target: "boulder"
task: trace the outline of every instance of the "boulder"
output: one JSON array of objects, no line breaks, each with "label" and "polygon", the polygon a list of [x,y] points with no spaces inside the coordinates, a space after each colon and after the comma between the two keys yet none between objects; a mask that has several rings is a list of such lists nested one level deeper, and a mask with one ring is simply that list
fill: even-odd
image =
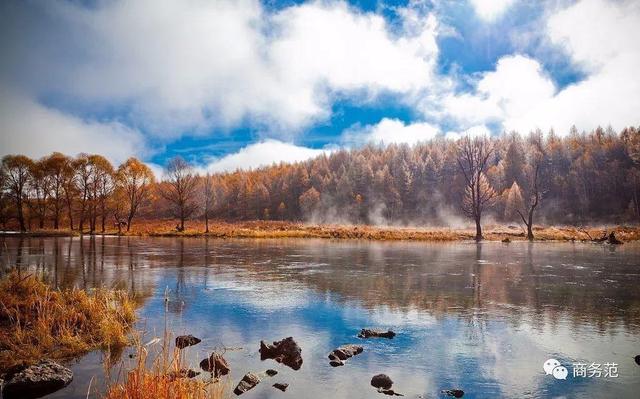
[{"label": "boulder", "polygon": [[213,373],[214,377],[218,378],[218,377],[229,374],[230,369],[227,362],[222,355],[214,352],[207,358],[203,359],[200,363],[200,367],[205,371]]},{"label": "boulder", "polygon": [[241,381],[238,384],[234,390],[234,393],[238,396],[252,389],[260,383],[260,378],[255,374],[250,372],[245,374]]},{"label": "boulder", "polygon": [[464,395],[464,391],[459,389],[452,389],[448,390],[442,390],[441,392],[446,395],[449,396],[457,398],[462,398]]},{"label": "boulder", "polygon": [[186,347],[195,345],[201,342],[201,339],[197,338],[192,335],[184,335],[180,336],[177,336],[175,340],[175,344],[177,348],[182,349]]},{"label": "boulder", "polygon": [[371,381],[371,385],[376,388],[380,390],[388,390],[392,388],[393,382],[390,377],[384,374],[379,374],[372,377]]},{"label": "boulder", "polygon": [[45,359],[36,364],[25,368],[15,373],[9,377],[5,383],[3,390],[3,397],[6,399],[18,398],[22,399],[37,398],[54,392],[67,386],[73,380],[73,374],[71,370],[55,362]]},{"label": "boulder", "polygon": [[364,347],[352,344],[347,344],[349,345],[344,345],[332,351],[328,356],[330,360],[330,366],[336,367],[344,365],[345,360],[363,352],[363,348]]},{"label": "boulder", "polygon": [[280,391],[285,392],[287,390],[288,386],[288,384],[286,383],[277,383],[273,384],[273,387],[280,390]]},{"label": "boulder", "polygon": [[303,362],[301,355],[301,349],[291,336],[280,341],[274,341],[272,345],[265,344],[263,340],[260,343],[260,347],[259,351],[261,355],[261,360],[271,359],[290,367],[295,370],[299,370]]},{"label": "boulder", "polygon": [[387,338],[391,339],[395,337],[396,333],[390,330],[386,331],[381,330],[363,329],[362,329],[358,335],[359,338]]}]

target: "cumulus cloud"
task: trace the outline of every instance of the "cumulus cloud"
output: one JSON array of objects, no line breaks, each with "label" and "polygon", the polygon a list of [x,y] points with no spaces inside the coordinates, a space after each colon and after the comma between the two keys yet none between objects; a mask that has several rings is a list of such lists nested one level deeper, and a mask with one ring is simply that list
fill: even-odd
[{"label": "cumulus cloud", "polygon": [[342,139],[343,143],[351,145],[361,145],[366,143],[379,144],[401,144],[399,143],[414,144],[433,139],[439,132],[439,128],[431,124],[424,122],[418,122],[406,124],[403,121],[396,119],[383,118],[380,122],[374,125],[367,125],[363,127],[357,126],[350,128],[343,133]]},{"label": "cumulus cloud", "polygon": [[117,122],[102,123],[93,121],[87,121],[46,107],[18,95],[3,95],[9,93],[4,93],[0,100],[0,156],[8,154],[22,154],[35,158],[49,154],[52,150],[56,150],[73,155],[83,152],[101,154],[117,165],[133,154],[144,155],[144,137],[140,132]]},{"label": "cumulus cloud", "polygon": [[238,169],[247,169],[256,168],[282,162],[290,163],[294,162],[303,161],[320,155],[329,151],[322,149],[314,149],[296,145],[294,144],[271,139],[249,145],[232,154],[227,155],[218,159],[211,160],[205,168],[205,172],[225,172],[234,171]]},{"label": "cumulus cloud", "polygon": [[559,47],[570,59],[574,66],[587,74],[584,79],[561,89],[557,88],[538,60],[522,55],[509,55],[498,60],[495,70],[481,74],[472,92],[457,94],[450,93],[443,96],[442,105],[443,114],[453,119],[464,128],[476,124],[499,123],[504,130],[526,132],[536,129],[546,130],[552,128],[559,134],[566,134],[573,124],[580,130],[587,130],[610,124],[613,128],[619,130],[626,126],[639,124],[637,111],[640,107],[640,82],[637,78],[637,72],[640,68],[640,49],[633,38],[634,27],[640,25],[640,4],[632,1],[608,2],[601,0],[583,0],[549,15],[545,33],[550,44]]},{"label": "cumulus cloud", "polygon": [[[100,2],[90,7],[74,2],[45,2],[38,11],[40,16],[24,40],[11,29],[21,29],[14,23],[4,30],[15,39],[36,46],[23,60],[13,71],[27,83],[34,97],[51,92],[82,103],[103,106],[124,106],[135,124],[158,136],[175,137],[187,131],[193,133],[218,128],[231,128],[247,123],[286,132],[294,131],[329,116],[334,95],[347,95],[369,100],[381,92],[409,93],[427,87],[431,82],[438,51],[436,40],[437,22],[433,14],[412,22],[410,30],[392,33],[383,16],[358,10],[341,1],[311,2],[268,13],[257,0],[184,1],[172,0],[123,0],[110,2]],[[47,79],[42,79],[43,65],[47,65]],[[49,48],[68,56],[55,56]]]}]

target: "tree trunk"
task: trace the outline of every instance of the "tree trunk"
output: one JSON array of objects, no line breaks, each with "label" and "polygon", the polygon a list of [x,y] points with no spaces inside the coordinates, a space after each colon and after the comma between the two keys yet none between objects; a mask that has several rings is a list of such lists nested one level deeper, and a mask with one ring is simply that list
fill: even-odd
[{"label": "tree trunk", "polygon": [[479,216],[476,216],[475,220],[476,226],[476,235],[475,240],[477,241],[481,241],[483,238],[482,234],[482,230]]},{"label": "tree trunk", "polygon": [[26,228],[25,221],[22,206],[22,200],[18,200],[17,203],[18,219],[20,227],[20,231],[22,232],[26,232]]},{"label": "tree trunk", "polygon": [[532,232],[533,218],[533,212],[534,208],[532,208],[529,213],[528,217],[527,230],[527,237],[529,241],[533,241],[534,239],[533,230]]},{"label": "tree trunk", "polygon": [[209,219],[207,214],[205,211],[205,233],[209,233]]}]

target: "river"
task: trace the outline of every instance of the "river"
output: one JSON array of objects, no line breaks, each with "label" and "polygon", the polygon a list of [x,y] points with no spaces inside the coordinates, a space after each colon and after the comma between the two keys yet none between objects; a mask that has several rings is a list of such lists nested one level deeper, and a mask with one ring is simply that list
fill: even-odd
[{"label": "river", "polygon": [[[582,243],[482,242],[433,243],[318,240],[224,240],[197,238],[129,238],[125,237],[29,238],[0,238],[0,261],[3,272],[14,265],[42,274],[51,284],[61,287],[118,287],[134,293],[142,302],[138,327],[145,330],[146,337],[161,336],[166,328],[176,334],[193,334],[204,341],[186,351],[193,368],[215,348],[229,348],[224,354],[232,369],[229,383],[232,388],[247,371],[279,370],[279,374],[246,394],[242,398],[385,398],[369,385],[372,375],[385,372],[394,380],[394,389],[409,398],[439,398],[443,389],[462,388],[466,398],[582,398],[635,397],[640,390],[640,368],[633,360],[640,351],[640,244],[631,243],[616,247]],[[105,373],[99,351],[67,363],[75,375],[72,384],[49,398],[86,398],[90,382],[94,392],[102,387]],[[260,340],[271,341],[292,336],[302,348],[303,366],[298,372],[269,360],[261,361],[258,352]],[[362,345],[365,352],[348,360],[344,367],[330,368],[327,353],[348,342]],[[360,339],[355,336],[364,327],[391,329],[398,333],[394,339]],[[543,363],[552,357],[568,370],[566,381],[544,373]],[[270,387],[275,382],[290,383],[285,393]]]}]

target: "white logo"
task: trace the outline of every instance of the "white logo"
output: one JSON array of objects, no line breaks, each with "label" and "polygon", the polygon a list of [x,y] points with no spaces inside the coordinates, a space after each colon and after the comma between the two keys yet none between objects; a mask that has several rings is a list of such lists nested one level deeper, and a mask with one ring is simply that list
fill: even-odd
[{"label": "white logo", "polygon": [[558,360],[552,358],[543,363],[543,369],[547,375],[553,375],[554,378],[559,379],[566,380],[568,375],[568,371],[566,367],[562,366]]}]

